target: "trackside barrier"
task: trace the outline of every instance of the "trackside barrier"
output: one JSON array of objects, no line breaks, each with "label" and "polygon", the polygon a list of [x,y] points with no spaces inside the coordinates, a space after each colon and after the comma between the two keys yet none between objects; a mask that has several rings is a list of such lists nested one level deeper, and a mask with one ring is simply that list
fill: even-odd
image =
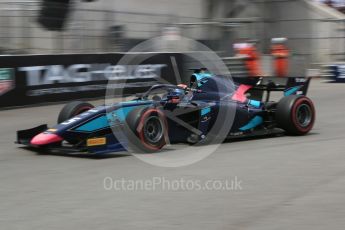
[{"label": "trackside barrier", "polygon": [[335,64],[331,64],[323,65],[321,69],[322,77],[326,78],[333,82],[345,83],[345,63],[333,63]]},{"label": "trackside barrier", "polygon": [[118,65],[119,60],[124,56],[124,53],[108,53],[104,54],[77,54],[55,55],[40,55],[0,56],[0,108],[5,107],[29,105],[33,104],[71,100],[85,98],[95,98],[105,96],[108,80],[112,80],[112,87],[119,87],[121,82],[126,82],[124,90],[124,94],[132,94],[145,90],[155,83],[161,78],[174,84],[176,81],[173,68],[171,59],[174,58],[174,61],[180,69],[181,59],[181,54],[175,53],[161,53],[157,54],[147,53],[130,53],[125,55],[132,55],[137,60],[145,60],[139,64]]}]

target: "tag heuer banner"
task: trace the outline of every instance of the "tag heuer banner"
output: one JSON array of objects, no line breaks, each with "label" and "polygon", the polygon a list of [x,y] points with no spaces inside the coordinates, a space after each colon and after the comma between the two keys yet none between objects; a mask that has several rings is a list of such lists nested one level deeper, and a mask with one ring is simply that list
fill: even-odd
[{"label": "tag heuer banner", "polygon": [[144,60],[139,64],[131,65],[119,65],[117,64],[124,55],[123,53],[108,54],[82,54],[60,55],[33,55],[11,56],[0,56],[0,107],[5,107],[71,100],[82,98],[95,98],[105,96],[108,80],[112,80],[116,88],[116,82],[126,82],[125,94],[133,94],[147,89],[154,84],[161,78],[172,83],[175,83],[174,71],[172,63],[176,63],[179,68],[181,61],[181,55],[174,53],[163,53],[157,54],[135,53],[126,55],[132,55],[134,59]]}]

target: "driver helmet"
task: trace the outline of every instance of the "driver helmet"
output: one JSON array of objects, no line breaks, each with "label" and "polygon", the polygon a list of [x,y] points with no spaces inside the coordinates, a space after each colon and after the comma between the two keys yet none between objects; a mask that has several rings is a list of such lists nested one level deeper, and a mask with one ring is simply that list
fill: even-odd
[{"label": "driver helmet", "polygon": [[184,96],[185,95],[185,91],[183,89],[179,89],[177,88],[172,90],[168,93],[167,98],[167,99],[173,101],[177,102],[181,100]]}]

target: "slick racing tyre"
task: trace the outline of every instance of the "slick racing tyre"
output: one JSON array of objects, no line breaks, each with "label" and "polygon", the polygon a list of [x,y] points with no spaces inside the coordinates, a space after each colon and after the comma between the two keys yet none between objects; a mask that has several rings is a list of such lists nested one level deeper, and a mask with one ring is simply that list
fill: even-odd
[{"label": "slick racing tyre", "polygon": [[137,108],[130,112],[127,117],[126,120],[129,130],[127,132],[130,144],[133,149],[142,152],[156,152],[163,148],[166,144],[167,130],[167,122],[165,117],[163,113],[159,110],[155,108]]},{"label": "slick racing tyre", "polygon": [[65,105],[60,112],[57,120],[58,124],[63,122],[71,118],[89,110],[95,107],[91,104],[86,102],[80,101],[74,101]]},{"label": "slick racing tyre", "polygon": [[276,117],[277,123],[279,128],[281,128],[285,130],[287,134],[292,135],[304,135],[308,133],[313,127],[315,120],[315,109],[313,103],[309,98],[305,96],[296,95],[292,95],[283,98],[278,102],[276,113]]}]

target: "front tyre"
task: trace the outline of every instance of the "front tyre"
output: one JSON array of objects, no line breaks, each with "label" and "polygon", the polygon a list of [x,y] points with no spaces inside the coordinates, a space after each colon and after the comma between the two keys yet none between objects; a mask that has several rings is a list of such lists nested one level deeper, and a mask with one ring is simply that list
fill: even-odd
[{"label": "front tyre", "polygon": [[167,123],[166,119],[164,115],[160,110],[153,108],[139,108],[134,110],[130,113],[126,119],[126,121],[130,130],[129,131],[135,135],[129,135],[130,141],[135,149],[145,152],[156,152],[163,148],[166,144],[167,128]]},{"label": "front tyre", "polygon": [[64,106],[60,112],[57,120],[58,124],[63,122],[78,115],[91,109],[95,107],[91,104],[83,101],[72,101]]},{"label": "front tyre", "polygon": [[168,134],[167,127],[168,127],[166,118],[162,111],[158,109],[154,108],[137,108],[130,112],[127,117],[126,121],[128,128],[126,131],[128,140],[131,147],[135,150],[141,152],[146,152],[150,153],[160,151],[166,144],[166,138]]},{"label": "front tyre", "polygon": [[313,103],[308,97],[299,95],[292,95],[285,97],[280,100],[277,106],[276,115],[276,119],[278,127],[284,129],[288,135],[304,135],[310,132],[313,127],[315,120],[315,108]]}]

